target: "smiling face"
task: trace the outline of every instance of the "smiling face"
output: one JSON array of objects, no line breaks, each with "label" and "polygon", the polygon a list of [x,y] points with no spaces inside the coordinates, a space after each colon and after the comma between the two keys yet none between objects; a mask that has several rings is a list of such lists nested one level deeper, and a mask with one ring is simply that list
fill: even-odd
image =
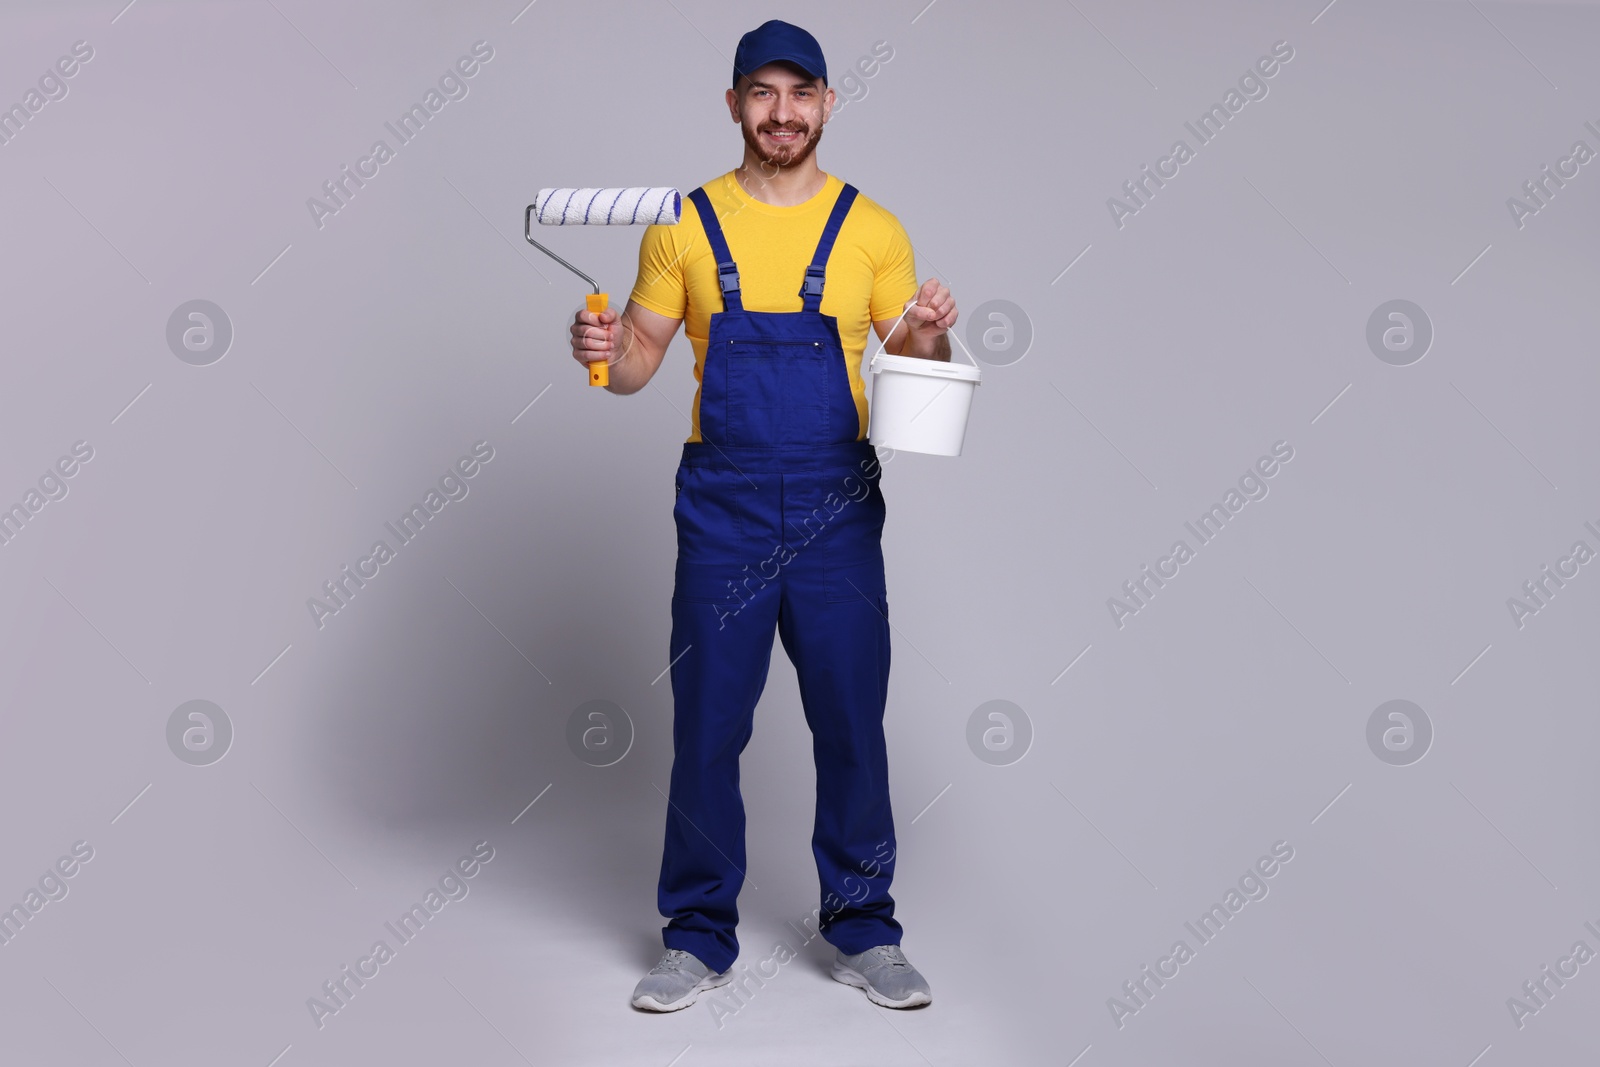
[{"label": "smiling face", "polygon": [[740,80],[738,87],[727,92],[727,99],[732,117],[740,123],[743,137],[750,151],[765,167],[776,168],[794,167],[810,158],[822,134],[823,126],[831,114],[835,98],[833,90],[825,87],[820,79],[813,79],[791,64],[779,62],[763,66]]}]

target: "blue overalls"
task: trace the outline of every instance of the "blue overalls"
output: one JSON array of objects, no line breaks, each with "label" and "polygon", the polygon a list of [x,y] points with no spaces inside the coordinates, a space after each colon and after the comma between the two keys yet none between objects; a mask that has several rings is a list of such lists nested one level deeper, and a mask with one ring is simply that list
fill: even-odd
[{"label": "blue overalls", "polygon": [[715,971],[726,971],[738,956],[737,899],[745,873],[745,816],[739,785],[739,762],[767,676],[775,628],[797,672],[804,713],[812,734],[817,788],[813,846],[821,888],[820,934],[847,955],[902,940],[889,891],[896,855],[883,725],[890,660],[890,634],[880,539],[885,513],[875,449],[861,440],[836,318],[819,313],[826,267],[837,234],[858,192],[845,184],[831,213],[802,286],[803,311],[791,313],[746,312],[741,302],[737,267],[703,188],[690,193],[716,260],[725,309],[711,316],[700,391],[699,442],[686,443],[676,475],[675,521],[678,541],[670,645],[674,754],[658,900],[665,947],[687,950]]}]

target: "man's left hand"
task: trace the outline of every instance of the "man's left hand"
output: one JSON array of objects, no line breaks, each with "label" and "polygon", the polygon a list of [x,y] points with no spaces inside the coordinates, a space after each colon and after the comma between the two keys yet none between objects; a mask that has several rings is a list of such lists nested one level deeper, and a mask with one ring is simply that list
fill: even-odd
[{"label": "man's left hand", "polygon": [[946,333],[957,320],[958,312],[950,291],[934,277],[923,284],[916,297],[916,303],[907,310],[904,318],[909,331],[902,354],[924,358],[948,359],[950,351]]}]

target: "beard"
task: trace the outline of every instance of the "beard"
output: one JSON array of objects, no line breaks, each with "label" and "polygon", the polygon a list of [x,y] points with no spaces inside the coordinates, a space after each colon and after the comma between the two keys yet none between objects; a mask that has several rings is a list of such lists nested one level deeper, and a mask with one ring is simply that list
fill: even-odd
[{"label": "beard", "polygon": [[[753,131],[748,125],[741,123],[741,130],[744,141],[765,167],[776,169],[795,166],[802,163],[812,155],[822,135],[822,129],[819,125],[814,132],[803,122],[765,123]],[[760,138],[760,133],[791,130],[801,134],[793,144],[775,146],[770,150]]]}]

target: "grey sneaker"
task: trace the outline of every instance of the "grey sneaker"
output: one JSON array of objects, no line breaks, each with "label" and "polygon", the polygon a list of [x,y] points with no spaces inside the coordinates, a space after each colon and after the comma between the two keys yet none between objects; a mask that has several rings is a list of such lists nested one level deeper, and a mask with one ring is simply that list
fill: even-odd
[{"label": "grey sneaker", "polygon": [[683,1009],[694,1003],[702,991],[726,984],[730,979],[730,973],[712,974],[707,966],[693,955],[683,950],[668,949],[657,964],[640,980],[634,991],[632,1001],[633,1007],[656,1012],[669,1012]]},{"label": "grey sneaker", "polygon": [[863,989],[872,1002],[891,1008],[911,1008],[931,1003],[931,991],[925,979],[907,960],[898,945],[884,945],[871,948],[859,954],[847,956],[837,951],[831,974],[836,981]]}]

